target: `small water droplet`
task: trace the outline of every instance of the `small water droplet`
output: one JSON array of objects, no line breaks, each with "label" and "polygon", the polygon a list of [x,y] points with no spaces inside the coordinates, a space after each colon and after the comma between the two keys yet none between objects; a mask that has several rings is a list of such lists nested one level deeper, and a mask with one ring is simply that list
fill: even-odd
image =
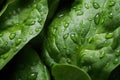
[{"label": "small water droplet", "polygon": [[119,61],[120,60],[116,58],[113,62],[113,64],[118,64]]},{"label": "small water droplet", "polygon": [[115,5],[115,1],[110,1],[109,4],[110,8],[111,7]]},{"label": "small water droplet", "polygon": [[105,55],[104,51],[103,51],[99,53],[99,58],[102,59]]},{"label": "small water droplet", "polygon": [[78,11],[77,12],[77,16],[80,16],[84,14],[84,12],[80,10]]},{"label": "small water droplet", "polygon": [[63,37],[65,39],[67,39],[69,35],[68,33],[66,34],[64,34]]},{"label": "small water droplet", "polygon": [[27,40],[27,38],[23,38],[23,42],[26,42]]},{"label": "small water droplet", "polygon": [[15,42],[16,46],[20,44],[22,40],[23,39],[18,38],[20,39],[16,39]]},{"label": "small water droplet", "polygon": [[33,35],[33,31],[30,31],[29,34],[32,35]]},{"label": "small water droplet", "polygon": [[113,13],[111,11],[108,16],[109,18],[113,18]]},{"label": "small water droplet", "polygon": [[85,4],[85,8],[88,9],[89,9],[89,5],[86,3]]},{"label": "small water droplet", "polygon": [[40,24],[42,21],[41,17],[38,21]]},{"label": "small water droplet", "polygon": [[33,72],[28,76],[28,80],[36,80],[38,73],[37,72]]},{"label": "small water droplet", "polygon": [[11,33],[9,36],[9,37],[11,40],[15,38],[16,34],[15,33]]},{"label": "small water droplet", "polygon": [[120,50],[116,50],[115,53],[115,54],[117,57],[120,56]]},{"label": "small water droplet", "polygon": [[100,6],[97,2],[93,2],[93,7],[96,9],[100,8]]},{"label": "small water droplet", "polygon": [[64,16],[64,15],[65,14],[61,14],[57,16],[60,18]]},{"label": "small water droplet", "polygon": [[88,18],[89,21],[92,21],[92,18]]},{"label": "small water droplet", "polygon": [[109,39],[113,37],[113,33],[107,33],[105,36],[106,39]]},{"label": "small water droplet", "polygon": [[94,21],[96,25],[98,25],[100,21],[100,13],[97,13],[94,18]]},{"label": "small water droplet", "polygon": [[71,33],[70,36],[70,37],[73,41],[75,44],[77,42],[77,38],[75,33]]},{"label": "small water droplet", "polygon": [[65,22],[64,25],[64,26],[66,29],[69,25],[69,23]]},{"label": "small water droplet", "polygon": [[34,29],[36,30],[34,31],[39,32],[40,30],[40,28],[38,27]]},{"label": "small water droplet", "polygon": [[67,62],[70,63],[71,63],[71,59],[69,58],[67,58]]}]

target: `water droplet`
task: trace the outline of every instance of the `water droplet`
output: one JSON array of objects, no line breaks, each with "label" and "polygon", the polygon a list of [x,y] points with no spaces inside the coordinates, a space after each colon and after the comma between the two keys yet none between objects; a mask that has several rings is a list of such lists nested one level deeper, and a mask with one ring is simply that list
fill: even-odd
[{"label": "water droplet", "polygon": [[76,43],[77,42],[77,38],[75,33],[71,33],[70,36],[70,37],[73,41],[74,42]]},{"label": "water droplet", "polygon": [[84,12],[80,10],[78,11],[77,12],[77,16],[80,16],[84,14]]},{"label": "water droplet", "polygon": [[28,19],[25,23],[27,24],[25,25],[34,25],[35,23],[35,21],[31,19],[32,20]]},{"label": "water droplet", "polygon": [[40,24],[42,21],[41,17],[38,21]]},{"label": "water droplet", "polygon": [[103,51],[99,53],[99,58],[102,59],[105,55],[104,51]]},{"label": "water droplet", "polygon": [[40,28],[38,27],[34,29],[36,30],[34,31],[39,32],[40,30]]},{"label": "water droplet", "polygon": [[11,40],[15,38],[16,34],[15,33],[11,33],[9,36],[9,37]]},{"label": "water droplet", "polygon": [[67,58],[67,62],[70,63],[71,63],[71,59],[69,58]]},{"label": "water droplet", "polygon": [[27,38],[23,38],[23,42],[26,42],[27,40]]},{"label": "water droplet", "polygon": [[38,73],[37,72],[33,72],[28,76],[28,80],[36,80]]},{"label": "water droplet", "polygon": [[113,33],[107,33],[105,36],[106,39],[109,39],[113,37]]},{"label": "water droplet", "polygon": [[120,50],[116,50],[115,53],[116,56],[120,56]]},{"label": "water droplet", "polygon": [[18,38],[20,39],[16,39],[15,42],[15,44],[18,45],[21,43],[22,39]]},{"label": "water droplet", "polygon": [[92,21],[92,18],[88,18],[89,21]]},{"label": "water droplet", "polygon": [[0,33],[0,37],[4,36],[2,35],[4,34]]},{"label": "water droplet", "polygon": [[113,64],[118,64],[119,61],[120,60],[116,58],[113,62]]},{"label": "water droplet", "polygon": [[29,34],[32,35],[33,35],[33,31],[30,31]]},{"label": "water droplet", "polygon": [[97,2],[93,2],[93,7],[96,9],[100,8],[100,6]]},{"label": "water droplet", "polygon": [[66,39],[68,38],[69,34],[67,33],[68,34],[64,34],[63,38]]},{"label": "water droplet", "polygon": [[69,23],[65,22],[64,25],[64,26],[66,29],[69,25]]},{"label": "water droplet", "polygon": [[98,25],[100,21],[100,13],[97,13],[94,18],[94,21],[96,25]]},{"label": "water droplet", "polygon": [[113,18],[113,13],[111,11],[108,16],[109,18]]},{"label": "water droplet", "polygon": [[111,7],[115,5],[115,2],[114,1],[110,1],[109,4],[110,8]]},{"label": "water droplet", "polygon": [[59,17],[59,18],[64,16],[64,14],[61,14],[57,16]]},{"label": "water droplet", "polygon": [[86,3],[85,4],[85,8],[88,9],[89,9],[89,5]]}]

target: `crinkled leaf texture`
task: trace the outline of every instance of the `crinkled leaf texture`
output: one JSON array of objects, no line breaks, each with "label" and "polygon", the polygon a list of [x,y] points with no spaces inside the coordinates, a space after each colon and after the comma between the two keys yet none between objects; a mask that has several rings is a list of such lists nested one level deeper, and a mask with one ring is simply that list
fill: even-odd
[{"label": "crinkled leaf texture", "polygon": [[33,38],[37,35],[39,34],[42,29],[45,22],[46,17],[48,12],[47,1],[48,0],[16,0],[10,5],[9,6],[4,13],[0,18],[0,69],[2,69],[8,61],[12,59],[15,54],[27,43]]},{"label": "crinkled leaf texture", "polygon": [[62,11],[53,21],[49,27],[46,32],[47,32],[46,39],[44,43],[43,53],[46,64],[52,67],[53,64],[69,64],[76,65],[83,69],[91,76],[92,80],[107,80],[110,73],[114,68],[120,64],[120,16],[119,11],[120,13],[120,1],[118,0],[75,0],[71,8],[62,10]]}]

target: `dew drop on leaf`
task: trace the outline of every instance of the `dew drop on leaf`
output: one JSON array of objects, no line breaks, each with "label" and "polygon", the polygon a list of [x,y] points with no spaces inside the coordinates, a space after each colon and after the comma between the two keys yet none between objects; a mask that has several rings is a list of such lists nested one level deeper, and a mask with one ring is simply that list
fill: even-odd
[{"label": "dew drop on leaf", "polygon": [[18,38],[20,39],[16,39],[15,42],[15,44],[18,45],[21,43],[22,39]]},{"label": "dew drop on leaf", "polygon": [[36,80],[38,73],[37,72],[33,72],[28,76],[28,80]]},{"label": "dew drop on leaf", "polygon": [[98,25],[100,21],[100,13],[97,13],[94,18],[94,21],[96,25]]},{"label": "dew drop on leaf", "polygon": [[15,38],[16,34],[15,33],[11,33],[9,36],[9,37],[11,40]]},{"label": "dew drop on leaf", "polygon": [[63,37],[64,39],[68,39],[66,38],[70,35],[68,33],[66,34],[64,34]]},{"label": "dew drop on leaf", "polygon": [[110,1],[109,4],[110,8],[111,7],[115,5],[115,1]]},{"label": "dew drop on leaf", "polygon": [[93,2],[93,7],[96,9],[100,8],[100,6],[97,2]]},{"label": "dew drop on leaf", "polygon": [[75,33],[71,33],[70,36],[70,37],[75,44],[77,42],[77,38]]}]

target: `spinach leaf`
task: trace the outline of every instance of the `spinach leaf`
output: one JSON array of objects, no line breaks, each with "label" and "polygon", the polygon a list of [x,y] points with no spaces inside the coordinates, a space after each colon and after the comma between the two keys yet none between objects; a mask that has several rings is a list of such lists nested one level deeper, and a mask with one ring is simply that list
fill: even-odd
[{"label": "spinach leaf", "polygon": [[67,64],[68,65],[62,64],[57,64],[53,66],[52,69],[52,73],[55,79],[56,80],[91,80],[88,74],[78,67],[73,65],[69,65]]},{"label": "spinach leaf", "polygon": [[93,80],[107,80],[110,73],[116,67],[120,64],[120,26],[120,13],[119,15],[120,9],[120,1],[118,0],[75,0],[72,6],[69,8],[61,10],[60,13],[62,10],[62,15],[61,13],[57,15],[53,21],[47,29],[46,38],[44,41],[43,55],[45,60],[46,64],[51,67],[55,64],[70,64],[78,66],[88,73],[92,79]]},{"label": "spinach leaf", "polygon": [[48,11],[47,2],[46,0],[16,0],[10,5],[9,6],[6,10],[2,15],[0,18],[0,70],[8,63],[19,50],[33,38],[40,33],[42,29],[45,22]]},{"label": "spinach leaf", "polygon": [[[26,46],[21,50],[20,51],[10,62],[8,66],[8,63],[7,65],[3,70],[2,72],[4,73],[0,75],[1,80],[50,80],[50,77],[48,71],[46,67],[42,62],[39,57],[39,55],[35,52],[37,51],[34,51],[31,47],[27,45],[28,46]],[[2,77],[4,78],[1,78]]]}]

